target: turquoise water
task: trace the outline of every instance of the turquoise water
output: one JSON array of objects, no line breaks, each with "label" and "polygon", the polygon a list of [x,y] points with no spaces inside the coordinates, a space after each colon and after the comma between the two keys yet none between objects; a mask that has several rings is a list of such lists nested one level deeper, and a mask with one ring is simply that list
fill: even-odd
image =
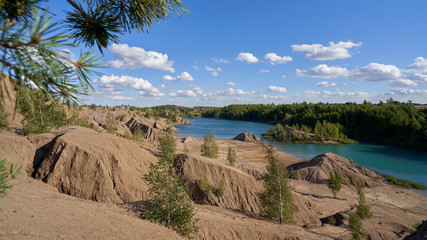
[{"label": "turquoise water", "polygon": [[[427,152],[418,151],[399,147],[364,143],[349,145],[329,145],[284,143],[275,141],[264,141],[274,146],[280,151],[308,160],[320,154],[327,152],[331,152],[347,158],[351,157],[354,162],[380,172],[390,174],[396,177],[410,180],[420,182],[427,185]],[[175,132],[183,137],[191,136],[197,138],[203,138],[205,133],[211,132],[215,133],[218,139],[230,139],[242,132],[249,132],[261,137],[261,133],[266,133],[271,124],[253,122],[229,120],[205,118],[197,118],[195,119],[188,119],[193,123],[189,125],[176,126],[179,131]]]}]

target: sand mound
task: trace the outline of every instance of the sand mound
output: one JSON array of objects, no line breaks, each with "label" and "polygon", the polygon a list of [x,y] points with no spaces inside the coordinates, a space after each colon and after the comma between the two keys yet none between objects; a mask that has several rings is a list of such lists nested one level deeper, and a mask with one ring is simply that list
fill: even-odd
[{"label": "sand mound", "polygon": [[327,183],[328,179],[330,178],[329,173],[332,171],[336,173],[340,173],[344,175],[347,183],[349,182],[348,176],[353,176],[355,180],[360,182],[369,187],[378,186],[384,184],[381,176],[370,170],[362,167],[356,167],[351,164],[347,159],[335,154],[330,153],[326,153],[317,156],[308,162],[291,165],[289,168],[293,170],[290,171],[290,178],[301,180],[304,180],[315,183]]},{"label": "sand mound", "polygon": [[235,137],[232,139],[237,140],[248,142],[259,141],[261,140],[255,135],[251,133],[241,133],[239,134]]},{"label": "sand mound", "polygon": [[12,79],[10,79],[8,75],[3,74],[0,78],[0,101],[1,103],[4,107],[5,112],[9,114],[8,118],[9,126],[9,127],[16,128],[22,128],[22,126],[21,122],[22,116],[15,112],[16,101],[17,99],[16,85],[16,81]]},{"label": "sand mound", "polygon": [[167,128],[166,125],[160,122],[155,122],[149,121],[152,119],[147,119],[140,117],[132,117],[126,124],[126,125],[130,130],[133,133],[135,133],[136,129],[140,129],[144,134],[145,139],[151,139],[155,140],[159,139],[161,132]]},{"label": "sand mound", "polygon": [[[184,180],[190,187],[193,199],[196,203],[203,204],[208,204],[225,208],[237,210],[250,213],[260,213],[259,202],[257,195],[258,192],[262,191],[262,187],[261,183],[256,181],[253,177],[233,167],[231,167],[214,159],[211,159],[199,156],[183,154],[177,154],[175,158],[175,163],[174,165],[180,178]],[[208,179],[209,183],[214,189],[219,187],[220,180],[222,180],[224,184],[224,193],[222,197],[218,197],[214,194],[207,196],[205,192],[199,188],[198,182],[202,175]]]},{"label": "sand mound", "polygon": [[146,183],[143,179],[143,175],[148,172],[150,163],[157,162],[156,157],[148,151],[142,148],[135,142],[124,139],[110,134],[100,133],[90,129],[75,127],[67,129],[61,134],[54,138],[53,141],[38,150],[45,153],[39,159],[35,159],[33,177],[40,179],[49,184],[56,187],[60,192],[81,198],[95,201],[116,203],[133,201],[146,199],[146,194],[148,187]]}]

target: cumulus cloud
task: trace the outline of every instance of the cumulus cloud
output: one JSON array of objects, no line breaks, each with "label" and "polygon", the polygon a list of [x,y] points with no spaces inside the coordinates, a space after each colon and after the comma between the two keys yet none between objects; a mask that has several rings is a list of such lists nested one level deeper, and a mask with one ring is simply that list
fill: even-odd
[{"label": "cumulus cloud", "polygon": [[345,68],[338,67],[334,67],[334,66],[330,67],[324,64],[320,64],[320,65],[314,67],[308,70],[304,70],[296,69],[296,74],[299,76],[303,76],[319,78],[324,78],[326,79],[331,78],[335,78],[346,77],[349,75],[349,71]]},{"label": "cumulus cloud", "polygon": [[222,69],[220,67],[216,68],[217,69],[207,66],[205,66],[205,69],[210,72],[211,72],[211,75],[216,77],[217,76],[220,74],[218,73],[222,71]]},{"label": "cumulus cloud", "polygon": [[224,96],[241,95],[247,95],[255,93],[253,92],[244,92],[243,90],[239,89],[228,88],[227,90],[222,91],[218,91],[213,94],[215,96]]},{"label": "cumulus cloud", "polygon": [[413,86],[417,86],[418,85],[415,81],[408,79],[397,79],[399,80],[394,80],[390,83],[392,83],[392,85],[403,87]]},{"label": "cumulus cloud", "polygon": [[141,78],[137,78],[125,75],[119,76],[112,75],[108,76],[107,75],[103,75],[96,83],[100,84],[102,87],[111,88],[115,86],[116,85],[127,86],[131,86],[134,90],[139,90],[150,93],[157,93],[161,92],[157,88],[153,87],[151,83],[148,81]]},{"label": "cumulus cloud", "polygon": [[266,69],[262,69],[258,72],[261,73],[269,73],[270,71]]},{"label": "cumulus cloud", "polygon": [[187,72],[184,72],[179,75],[175,77],[174,77],[170,75],[164,75],[162,78],[162,80],[167,81],[192,81],[194,80],[192,76]]},{"label": "cumulus cloud", "polygon": [[211,57],[211,60],[218,64],[230,64],[231,62],[230,60],[222,59],[224,58],[219,58]]},{"label": "cumulus cloud", "polygon": [[413,89],[401,88],[398,88],[390,90],[387,92],[392,95],[396,94],[399,95],[405,95],[418,94],[427,95],[427,89]]},{"label": "cumulus cloud", "polygon": [[197,86],[193,88],[193,90],[196,94],[201,95],[205,95],[205,94],[201,87]]},{"label": "cumulus cloud", "polygon": [[415,73],[412,75],[408,76],[408,78],[417,82],[427,84],[427,75],[424,75],[419,73]]},{"label": "cumulus cloud", "polygon": [[295,44],[291,46],[292,50],[296,52],[306,52],[308,53],[304,56],[312,60],[317,60],[321,61],[341,59],[350,58],[351,54],[349,53],[349,49],[363,45],[360,43],[354,43],[350,41],[344,42],[341,41],[337,43],[329,42],[329,46],[324,46],[321,44],[300,44],[302,45]]},{"label": "cumulus cloud", "polygon": [[252,54],[250,53],[240,52],[242,53],[239,53],[236,59],[239,61],[245,62],[250,64],[255,63],[259,63],[260,61],[259,59]]},{"label": "cumulus cloud", "polygon": [[161,86],[161,89],[166,89],[168,87],[166,86],[167,85],[161,84],[160,88]]},{"label": "cumulus cloud", "polygon": [[387,65],[375,63],[370,63],[370,64],[359,69],[353,70],[350,75],[350,79],[359,79],[367,81],[379,81],[392,80],[398,78],[402,75],[400,71],[396,66],[392,65]]},{"label": "cumulus cloud", "polygon": [[271,86],[271,84],[268,88],[268,91],[279,93],[286,93],[287,91],[287,89],[283,87]]},{"label": "cumulus cloud", "polygon": [[227,81],[227,85],[231,86],[235,86],[238,85],[234,82],[229,81],[228,83]]},{"label": "cumulus cloud", "polygon": [[337,83],[325,81],[320,81],[322,82],[318,82],[317,85],[317,86],[322,87],[336,87],[337,85]]},{"label": "cumulus cloud", "polygon": [[167,71],[174,73],[176,69],[172,68],[173,62],[168,60],[168,55],[152,51],[147,51],[142,48],[138,47],[130,47],[126,44],[115,44],[115,43],[108,47],[109,51],[115,54],[119,55],[115,56],[116,60],[113,60],[109,62],[112,67],[122,69],[135,69],[144,67],[162,70]]},{"label": "cumulus cloud", "polygon": [[270,60],[270,62],[272,65],[279,64],[283,64],[288,63],[293,61],[292,57],[288,56],[284,56],[282,57],[278,55],[275,53],[267,53],[264,57],[264,59]]},{"label": "cumulus cloud", "polygon": [[287,77],[284,73],[282,76],[283,80],[284,79]]},{"label": "cumulus cloud", "polygon": [[414,63],[410,65],[405,68],[404,69],[405,72],[418,72],[423,73],[427,72],[427,59],[425,59],[422,57],[417,57],[414,61]]},{"label": "cumulus cloud", "polygon": [[173,90],[169,92],[169,96],[174,97],[192,97],[196,96],[196,93],[194,91],[190,90],[176,90],[178,91]]}]

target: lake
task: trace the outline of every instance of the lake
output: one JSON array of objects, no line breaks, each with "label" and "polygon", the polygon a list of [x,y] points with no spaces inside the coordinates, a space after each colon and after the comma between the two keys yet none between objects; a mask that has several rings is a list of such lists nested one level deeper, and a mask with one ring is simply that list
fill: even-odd
[{"label": "lake", "polygon": [[[300,158],[309,160],[318,155],[327,152],[331,152],[347,158],[351,157],[354,162],[382,173],[390,174],[396,177],[410,180],[420,182],[427,185],[427,152],[420,151],[393,146],[363,143],[350,145],[329,145],[284,143],[276,141],[263,141],[266,143],[275,146],[278,150]],[[203,138],[205,133],[214,132],[218,139],[230,139],[242,132],[249,132],[261,137],[261,133],[266,133],[271,124],[243,121],[230,120],[206,118],[189,119],[193,124],[176,126],[178,130],[175,134],[179,134],[183,137],[191,136],[197,138]]]}]

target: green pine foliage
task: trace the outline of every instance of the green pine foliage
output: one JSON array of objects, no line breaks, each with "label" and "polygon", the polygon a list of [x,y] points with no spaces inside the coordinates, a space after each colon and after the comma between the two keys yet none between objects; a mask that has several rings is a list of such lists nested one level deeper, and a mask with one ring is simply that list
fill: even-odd
[{"label": "green pine foliage", "polygon": [[356,212],[362,220],[363,219],[371,218],[372,214],[370,210],[370,206],[366,203],[366,201],[363,190],[363,186],[362,184],[358,182],[357,185],[357,191],[359,199],[358,200],[358,205],[355,207],[357,208]]},{"label": "green pine foliage", "polygon": [[278,160],[276,152],[272,146],[266,146],[264,149],[268,163],[266,167],[267,173],[262,178],[265,191],[259,194],[259,198],[261,203],[262,211],[265,216],[280,223],[285,222],[290,222],[293,218],[293,213],[298,210],[296,206],[293,202],[291,187],[288,180],[286,167]]},{"label": "green pine foliage", "polygon": [[0,131],[8,127],[9,126],[8,119],[7,120],[8,115],[4,110],[4,108],[1,102],[0,103]]},{"label": "green pine foliage", "polygon": [[232,147],[230,145],[228,148],[227,160],[231,166],[234,166],[236,161],[236,153]]},{"label": "green pine foliage", "polygon": [[340,173],[335,173],[331,171],[330,173],[330,177],[328,181],[328,187],[331,191],[332,192],[335,199],[337,194],[340,190],[342,187],[342,183],[344,180],[344,176]]},{"label": "green pine foliage", "polygon": [[7,189],[8,190],[13,187],[8,182],[12,179],[17,178],[22,167],[16,168],[13,164],[9,164],[9,160],[6,158],[0,157],[0,198],[4,197],[7,193]]},{"label": "green pine foliage", "polygon": [[176,140],[171,131],[167,135],[160,139],[160,146],[159,161],[157,165],[152,164],[150,167],[150,172],[144,176],[145,180],[149,183],[150,187],[148,192],[149,198],[146,205],[145,217],[154,222],[160,223],[176,231],[181,235],[188,238],[192,238],[197,233],[198,229],[196,225],[198,219],[195,218],[196,211],[195,210],[187,188],[182,185],[180,180],[173,169],[174,157],[173,158],[176,148]]},{"label": "green pine foliage", "polygon": [[22,98],[19,99],[18,104],[18,108],[19,112],[24,116],[22,121],[25,134],[40,133],[46,132],[53,128],[57,128],[71,124],[73,120],[68,118],[62,105],[57,103],[48,101],[44,95],[38,91],[33,91],[32,95],[31,102],[27,101]]},{"label": "green pine foliage", "polygon": [[363,227],[362,220],[358,214],[354,212],[349,214],[349,227],[351,232],[352,240],[360,240],[364,239],[367,234]]},{"label": "green pine foliage", "polygon": [[224,181],[221,179],[218,186],[215,191],[215,195],[218,197],[222,197],[224,194],[225,187],[224,185]]},{"label": "green pine foliage", "polygon": [[216,142],[216,137],[214,133],[208,133],[210,134],[205,134],[203,143],[201,146],[201,155],[207,157],[213,158],[217,158],[218,156],[218,146]]},{"label": "green pine foliage", "polygon": [[211,195],[212,191],[212,186],[210,185],[208,180],[205,174],[201,174],[200,177],[199,182],[199,186],[201,190],[203,190],[208,197]]}]

